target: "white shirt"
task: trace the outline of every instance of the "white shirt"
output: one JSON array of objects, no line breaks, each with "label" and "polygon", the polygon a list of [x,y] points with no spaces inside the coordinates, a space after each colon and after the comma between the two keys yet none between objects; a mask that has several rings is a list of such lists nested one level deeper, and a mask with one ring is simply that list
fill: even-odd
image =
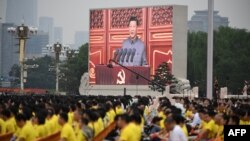
[{"label": "white shirt", "polygon": [[193,128],[194,127],[201,123],[201,118],[200,120],[199,114],[200,113],[196,112],[193,119],[192,123],[190,124]]},{"label": "white shirt", "polygon": [[185,109],[183,105],[184,104],[179,103],[175,103],[174,106],[180,109],[181,109],[183,115],[185,113]]},{"label": "white shirt", "polygon": [[174,129],[171,131],[170,130],[170,134],[169,141],[188,141],[188,140],[184,133],[179,125],[175,125]]}]

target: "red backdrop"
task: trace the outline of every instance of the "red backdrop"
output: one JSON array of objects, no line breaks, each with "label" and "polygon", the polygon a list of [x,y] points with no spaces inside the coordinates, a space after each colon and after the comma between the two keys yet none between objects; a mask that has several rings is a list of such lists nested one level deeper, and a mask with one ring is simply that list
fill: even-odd
[{"label": "red backdrop", "polygon": [[95,66],[101,64],[106,65],[109,59],[113,58],[114,50],[121,47],[122,41],[128,37],[128,21],[131,16],[136,16],[139,21],[138,31],[138,35],[144,43],[146,48],[147,58],[148,63],[150,66],[150,72],[152,76],[155,70],[159,64],[165,61],[169,63],[172,69],[172,28],[173,6],[158,6],[156,7],[134,8],[105,9],[99,10],[90,10],[90,35],[89,66],[90,84],[95,84]]}]

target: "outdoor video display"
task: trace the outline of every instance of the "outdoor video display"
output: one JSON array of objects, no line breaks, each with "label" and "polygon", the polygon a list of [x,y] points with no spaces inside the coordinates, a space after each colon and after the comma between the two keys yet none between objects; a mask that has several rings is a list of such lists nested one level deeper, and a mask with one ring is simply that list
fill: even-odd
[{"label": "outdoor video display", "polygon": [[[90,10],[90,33],[89,44],[90,48],[89,53],[89,84],[105,85],[124,84],[124,85],[145,84],[142,80],[136,79],[136,75],[132,73],[122,66],[124,66],[147,77],[154,75],[156,67],[164,61],[169,63],[171,69],[172,67],[172,38],[173,30],[172,26],[173,12],[173,6],[157,6],[153,7],[141,7],[102,9],[94,9]],[[109,63],[114,64],[112,68],[106,67]],[[109,62],[111,58],[116,62]]]}]

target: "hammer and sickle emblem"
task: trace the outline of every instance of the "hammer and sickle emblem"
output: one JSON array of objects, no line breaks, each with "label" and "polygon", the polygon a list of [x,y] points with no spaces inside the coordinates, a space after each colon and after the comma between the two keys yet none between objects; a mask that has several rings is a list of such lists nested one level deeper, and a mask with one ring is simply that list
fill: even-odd
[{"label": "hammer and sickle emblem", "polygon": [[126,79],[125,73],[123,69],[122,69],[118,72],[117,77],[118,77],[117,80],[117,84],[125,84],[125,77]]}]

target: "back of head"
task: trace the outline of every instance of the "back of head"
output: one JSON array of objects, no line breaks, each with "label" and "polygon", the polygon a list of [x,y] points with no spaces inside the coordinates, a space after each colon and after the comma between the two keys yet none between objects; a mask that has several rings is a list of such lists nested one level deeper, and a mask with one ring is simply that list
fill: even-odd
[{"label": "back of head", "polygon": [[64,120],[64,122],[68,122],[68,114],[64,112],[60,113],[60,118]]}]

